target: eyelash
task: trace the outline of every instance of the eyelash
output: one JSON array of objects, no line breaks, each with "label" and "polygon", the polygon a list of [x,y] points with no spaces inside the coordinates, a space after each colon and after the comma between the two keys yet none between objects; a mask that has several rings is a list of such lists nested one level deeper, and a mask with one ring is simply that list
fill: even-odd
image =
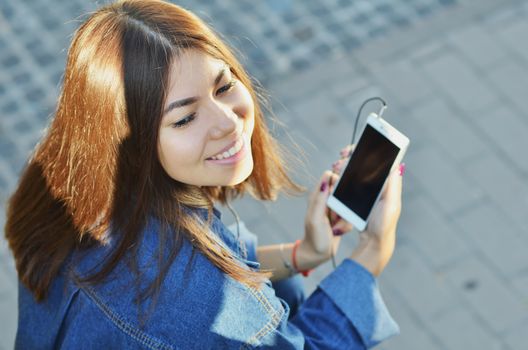
[{"label": "eyelash", "polygon": [[218,89],[216,93],[216,95],[224,93],[232,89],[236,83],[236,80],[233,79],[225,85]]},{"label": "eyelash", "polygon": [[186,125],[194,120],[196,116],[196,112],[193,113],[181,120],[177,122],[172,124],[174,128],[180,128]]},{"label": "eyelash", "polygon": [[[193,121],[196,117],[196,112],[194,112],[188,116],[177,122],[172,124],[174,128],[181,128]],[[234,79],[225,85],[221,87],[216,91],[216,95],[222,94],[229,91],[235,86],[236,82]]]}]

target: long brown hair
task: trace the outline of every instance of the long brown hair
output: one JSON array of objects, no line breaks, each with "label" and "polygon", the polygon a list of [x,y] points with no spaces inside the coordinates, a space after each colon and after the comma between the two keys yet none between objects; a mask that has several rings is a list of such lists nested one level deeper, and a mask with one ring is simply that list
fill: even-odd
[{"label": "long brown hair", "polygon": [[[125,0],[103,7],[91,14],[75,33],[69,50],[62,89],[53,121],[22,174],[18,188],[9,201],[5,234],[14,255],[20,280],[32,291],[37,300],[43,300],[51,283],[72,251],[105,243],[108,233],[119,235],[119,243],[100,269],[83,279],[88,283],[98,283],[111,273],[122,258],[130,256],[133,267],[141,234],[150,217],[160,220],[159,273],[144,295],[149,295],[159,289],[168,268],[176,256],[185,238],[223,272],[251,287],[257,287],[269,273],[252,271],[241,266],[229,251],[217,244],[208,232],[214,200],[225,203],[247,192],[259,200],[274,200],[281,189],[291,193],[298,193],[303,190],[290,179],[284,159],[285,152],[269,133],[259,103],[255,103],[255,126],[251,145],[255,162],[252,174],[241,184],[230,187],[200,187],[188,185],[171,179],[161,167],[157,153],[158,134],[171,62],[184,50],[196,49],[225,61],[239,80],[247,87],[256,102],[260,100],[247,74],[232,52],[205,23],[189,11],[172,4],[156,0]],[[186,211],[187,207],[207,208],[209,214],[207,223]]]}]

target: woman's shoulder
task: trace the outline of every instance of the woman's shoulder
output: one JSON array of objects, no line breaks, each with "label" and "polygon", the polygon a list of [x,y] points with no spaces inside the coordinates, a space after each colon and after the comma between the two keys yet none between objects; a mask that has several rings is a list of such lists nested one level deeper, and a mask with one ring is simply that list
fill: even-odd
[{"label": "woman's shoulder", "polygon": [[[284,309],[279,299],[275,297],[271,284],[264,284],[261,290],[251,289],[223,273],[198,251],[194,251],[190,243],[185,239],[178,254],[170,265],[155,297],[141,300],[137,297],[159,272],[154,261],[141,256],[138,267],[142,282],[138,283],[135,275],[127,264],[121,262],[103,283],[93,286],[79,286],[78,297],[74,299],[64,327],[76,333],[77,325],[93,321],[92,327],[103,327],[105,332],[114,331],[120,333],[118,338],[124,334],[135,341],[148,341],[154,344],[170,346],[175,344],[191,348],[196,347],[205,348],[218,344],[238,346],[248,343],[254,343],[274,329],[273,323],[278,323],[284,314]],[[101,251],[88,254],[85,259],[92,262],[105,255],[105,249],[101,247]],[[79,273],[88,271],[91,265],[82,261]],[[147,247],[155,247],[155,242],[150,242],[148,236],[151,232],[146,232]],[[176,334],[187,334],[182,338],[175,338]],[[149,248],[141,253],[149,255]],[[154,225],[147,229],[152,231]]]}]

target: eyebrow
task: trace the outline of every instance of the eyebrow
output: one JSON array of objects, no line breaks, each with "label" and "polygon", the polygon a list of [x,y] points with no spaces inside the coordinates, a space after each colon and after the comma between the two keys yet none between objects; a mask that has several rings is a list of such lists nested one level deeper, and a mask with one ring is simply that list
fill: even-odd
[{"label": "eyebrow", "polygon": [[[166,114],[173,110],[173,109],[189,105],[196,103],[198,99],[197,97],[188,97],[190,98],[186,98],[172,102],[168,105],[168,107],[164,110],[163,114]],[[223,67],[222,67],[216,78],[215,77],[214,86],[215,86],[220,82],[222,78],[225,74],[229,67],[225,66]]]}]

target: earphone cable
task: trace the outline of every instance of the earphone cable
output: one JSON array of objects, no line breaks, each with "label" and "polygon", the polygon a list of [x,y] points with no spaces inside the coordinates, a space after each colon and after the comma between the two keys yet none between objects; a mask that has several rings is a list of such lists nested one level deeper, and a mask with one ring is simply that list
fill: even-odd
[{"label": "earphone cable", "polygon": [[376,100],[381,102],[382,106],[379,112],[378,113],[378,117],[381,117],[383,113],[387,107],[385,100],[380,97],[375,96],[367,99],[362,103],[358,110],[355,121],[354,126],[353,132],[352,139],[350,144],[353,145],[355,142],[356,134],[359,121],[361,114],[362,111],[365,105],[370,102]]}]

